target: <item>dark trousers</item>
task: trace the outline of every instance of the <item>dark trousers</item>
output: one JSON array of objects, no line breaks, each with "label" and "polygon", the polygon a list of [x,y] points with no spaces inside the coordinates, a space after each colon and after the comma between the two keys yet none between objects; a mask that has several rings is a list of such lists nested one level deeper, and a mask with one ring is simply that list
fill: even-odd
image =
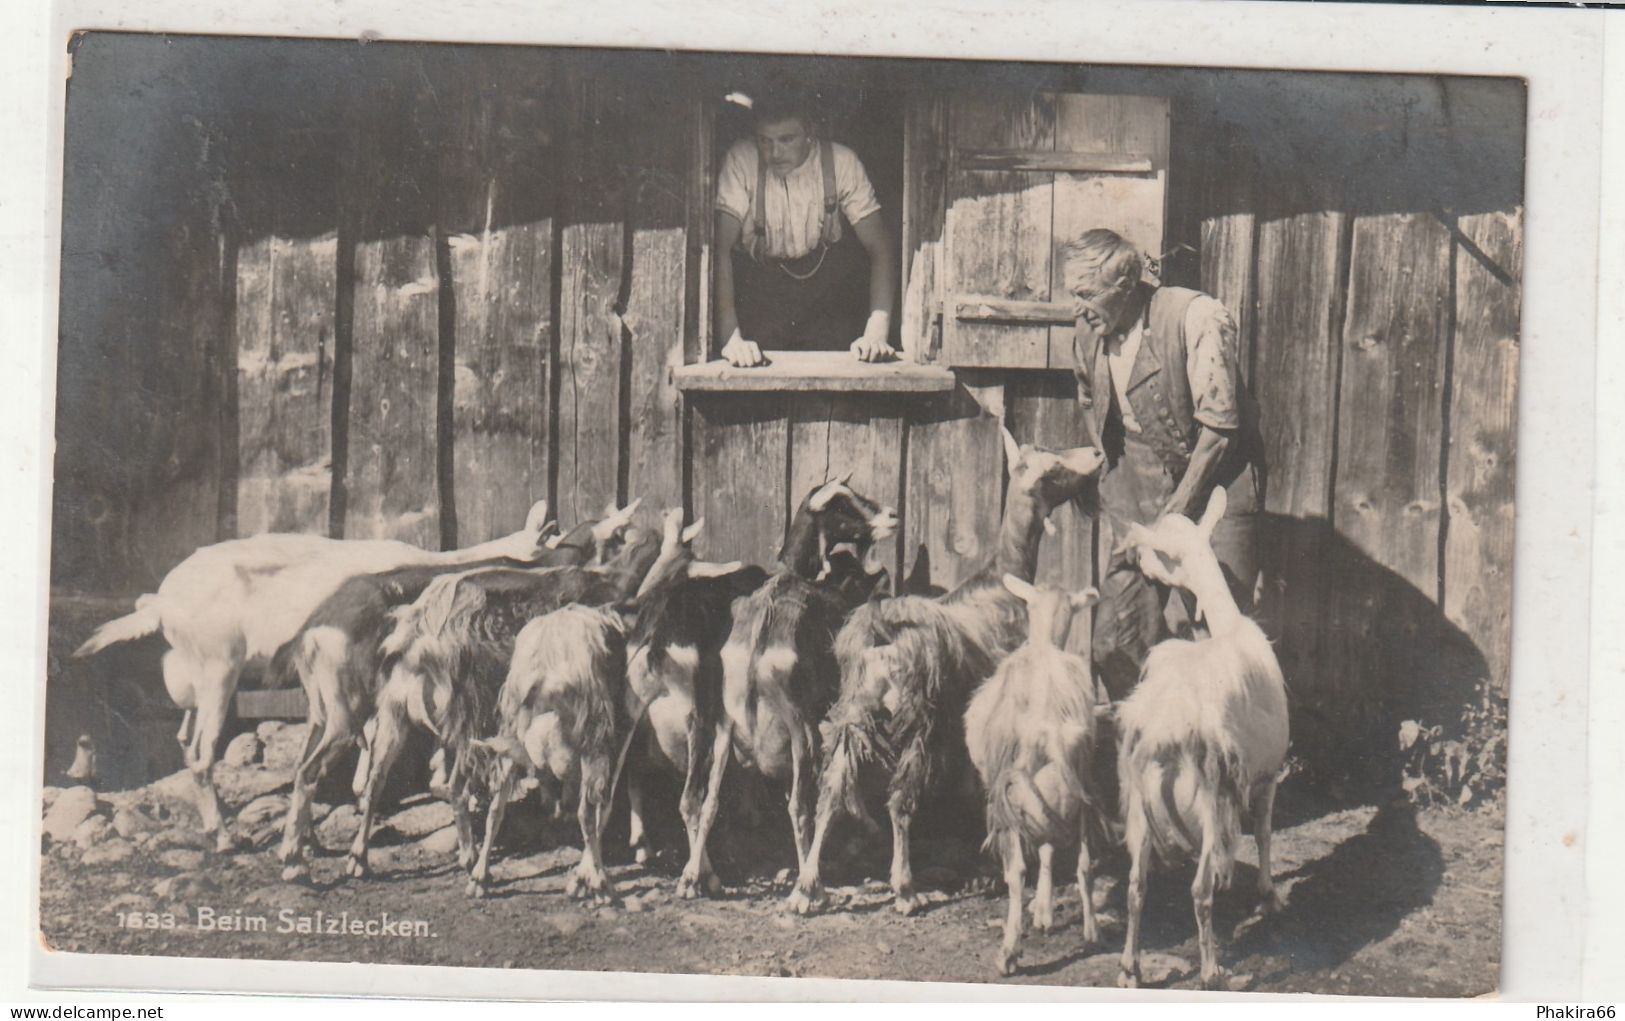
[{"label": "dark trousers", "polygon": [[[1124,439],[1122,453],[1100,482],[1101,511],[1097,550],[1102,564],[1092,640],[1092,656],[1102,682],[1114,701],[1123,698],[1134,688],[1147,653],[1157,642],[1191,628],[1195,609],[1188,597],[1172,599],[1170,590],[1149,580],[1115,548],[1125,538],[1130,522],[1152,525],[1180,480],[1150,446],[1131,436]],[[1212,544],[1233,596],[1243,613],[1251,612],[1258,571],[1257,548],[1260,523],[1254,473],[1249,466],[1228,486],[1229,508],[1213,533]]]},{"label": "dark trousers", "polygon": [[766,259],[758,262],[737,249],[733,252],[735,302],[741,335],[764,348],[813,351],[846,351],[862,334],[868,315],[868,258],[850,228],[836,245],[818,249],[802,259],[785,261]]}]

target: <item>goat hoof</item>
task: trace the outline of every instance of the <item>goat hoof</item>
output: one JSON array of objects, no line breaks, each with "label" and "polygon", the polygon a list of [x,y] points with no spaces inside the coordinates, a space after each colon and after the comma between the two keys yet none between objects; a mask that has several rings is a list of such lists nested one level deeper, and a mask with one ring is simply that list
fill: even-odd
[{"label": "goat hoof", "polygon": [[1124,968],[1120,968],[1117,984],[1120,988],[1133,989],[1140,987],[1140,978],[1137,969],[1133,970]]},{"label": "goat hoof", "polygon": [[469,897],[475,899],[483,899],[487,894],[487,888],[485,882],[471,878],[468,882],[465,888],[465,894]]},{"label": "goat hoof", "polygon": [[1020,957],[1020,950],[1012,948],[1008,950],[1001,949],[997,956],[996,967],[999,975],[1006,977],[1013,975],[1017,970],[1017,963]]},{"label": "goat hoof", "polygon": [[676,885],[676,893],[679,898],[686,900],[697,899],[700,895],[700,884],[697,878],[685,872],[679,879]]},{"label": "goat hoof", "polygon": [[1210,975],[1202,977],[1202,988],[1207,991],[1230,991],[1229,974],[1224,968],[1218,968]]},{"label": "goat hoof", "polygon": [[821,886],[813,886],[810,890],[797,886],[791,893],[785,903],[787,909],[793,913],[805,916],[813,913],[827,906],[827,897]]},{"label": "goat hoof", "polygon": [[359,879],[368,877],[369,869],[366,863],[360,859],[351,857],[347,862],[345,869],[345,873],[350,876]]},{"label": "goat hoof", "polygon": [[704,877],[703,884],[706,894],[711,897],[719,897],[724,893],[724,888],[718,876],[713,873],[709,873]]},{"label": "goat hoof", "polygon": [[299,882],[309,879],[309,870],[307,864],[296,861],[285,865],[281,872],[281,879],[285,882]]},{"label": "goat hoof", "polygon": [[650,853],[647,847],[640,844],[634,849],[634,860],[636,864],[641,865],[647,864],[650,858]]},{"label": "goat hoof", "polygon": [[1286,900],[1273,888],[1266,893],[1262,895],[1258,908],[1259,913],[1266,916],[1282,914],[1286,908]]},{"label": "goat hoof", "polygon": [[906,916],[911,916],[924,905],[914,893],[911,888],[897,893],[894,903],[894,908],[897,913]]}]

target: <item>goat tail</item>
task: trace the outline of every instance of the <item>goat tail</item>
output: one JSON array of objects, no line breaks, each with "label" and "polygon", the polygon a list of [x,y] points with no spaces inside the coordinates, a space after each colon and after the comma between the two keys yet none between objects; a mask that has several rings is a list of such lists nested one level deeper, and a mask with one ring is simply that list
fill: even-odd
[{"label": "goat tail", "polygon": [[1240,759],[1193,734],[1177,744],[1149,748],[1132,733],[1126,735],[1119,757],[1125,824],[1131,836],[1142,825],[1157,856],[1164,861],[1197,856],[1206,850],[1217,886],[1222,887],[1230,883],[1247,795]]},{"label": "goat tail", "polygon": [[1018,833],[1025,847],[1031,847],[1049,840],[1066,829],[1066,820],[1043,797],[1026,771],[1011,769],[994,778],[988,792],[987,817],[987,836],[983,846],[984,851],[997,847],[998,837],[1006,833]]},{"label": "goat tail", "polygon": [[879,728],[879,722],[872,708],[855,700],[844,699],[835,705],[820,728],[823,747],[823,771],[820,777],[820,815],[824,812],[823,804],[827,802],[832,809],[856,817],[865,817],[859,781],[863,767],[885,757],[885,748]]},{"label": "goat tail", "polygon": [[142,638],[161,630],[162,620],[159,597],[153,594],[139,596],[133,612],[103,624],[95,630],[91,636],[74,651],[73,658],[83,658],[93,655],[113,645]]}]

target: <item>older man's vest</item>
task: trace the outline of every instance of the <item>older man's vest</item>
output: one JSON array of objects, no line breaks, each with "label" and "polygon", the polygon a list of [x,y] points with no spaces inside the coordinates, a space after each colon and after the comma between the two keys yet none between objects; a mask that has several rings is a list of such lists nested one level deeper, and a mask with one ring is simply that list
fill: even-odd
[{"label": "older man's vest", "polygon": [[[1151,448],[1175,480],[1184,473],[1201,428],[1194,416],[1194,403],[1187,371],[1186,314],[1199,291],[1176,287],[1158,287],[1151,293],[1141,344],[1124,389],[1134,418],[1140,427],[1138,440]],[[1094,434],[1102,438],[1109,461],[1114,464],[1122,454],[1121,414],[1112,420],[1108,411],[1117,400],[1116,389],[1112,384],[1104,339],[1079,319],[1075,339],[1076,374],[1091,393]],[[1240,429],[1221,473],[1220,483],[1229,486],[1246,467],[1257,459],[1256,415],[1244,388],[1238,388]]]}]

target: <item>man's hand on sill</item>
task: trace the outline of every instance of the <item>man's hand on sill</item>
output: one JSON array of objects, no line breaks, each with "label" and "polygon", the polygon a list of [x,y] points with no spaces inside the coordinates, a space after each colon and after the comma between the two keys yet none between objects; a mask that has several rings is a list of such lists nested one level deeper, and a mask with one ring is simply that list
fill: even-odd
[{"label": "man's hand on sill", "polygon": [[885,362],[897,359],[897,352],[889,345],[890,317],[888,312],[875,310],[870,313],[863,335],[852,343],[849,348],[858,360],[864,362]]},{"label": "man's hand on sill", "polygon": [[728,341],[721,350],[721,357],[735,367],[756,367],[768,364],[768,360],[763,354],[758,344],[744,339],[739,330],[735,329]]}]

